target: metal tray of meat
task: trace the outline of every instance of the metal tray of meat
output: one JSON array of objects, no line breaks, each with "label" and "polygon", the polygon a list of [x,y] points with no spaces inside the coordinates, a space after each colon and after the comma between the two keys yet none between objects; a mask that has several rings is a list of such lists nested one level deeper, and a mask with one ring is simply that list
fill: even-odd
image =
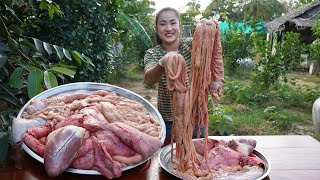
[{"label": "metal tray of meat", "polygon": [[[161,126],[162,135],[160,141],[164,143],[166,135],[165,123],[162,117],[156,108],[149,102],[141,96],[127,89],[112,85],[108,84],[101,83],[85,82],[81,82],[79,83],[72,83],[59,86],[45,91],[39,94],[28,101],[23,107],[18,114],[17,118],[20,118],[22,114],[28,105],[34,100],[39,100],[56,96],[60,96],[68,94],[81,93],[91,93],[98,90],[104,90],[117,93],[117,94],[128,98],[136,101],[144,105],[144,106],[155,119]],[[96,175],[100,175],[101,173],[95,170],[85,170],[72,168],[68,168],[66,171],[68,172],[80,174]],[[44,162],[43,158],[38,155],[29,148],[26,144],[22,143],[22,148],[32,157],[40,162]],[[134,168],[144,163],[152,157],[156,153],[152,154],[138,163],[121,168],[123,172],[124,171]]]},{"label": "metal tray of meat", "polygon": [[[161,149],[159,153],[158,161],[162,168],[174,176],[181,179],[185,179],[184,178],[174,172],[173,168],[173,164],[171,160],[171,144],[169,144]],[[258,178],[255,180],[261,180],[267,177],[271,170],[271,165],[268,159],[261,153],[257,150],[253,150],[255,151],[253,153],[259,157],[265,163],[264,166],[263,174]],[[175,150],[176,146],[175,142],[173,145],[173,149]],[[201,140],[203,139],[193,139],[193,141]]]}]

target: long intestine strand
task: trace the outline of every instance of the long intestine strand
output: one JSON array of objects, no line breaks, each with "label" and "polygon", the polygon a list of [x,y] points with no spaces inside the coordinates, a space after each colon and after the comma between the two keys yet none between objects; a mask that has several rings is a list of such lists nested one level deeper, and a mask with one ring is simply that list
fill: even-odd
[{"label": "long intestine strand", "polygon": [[[198,138],[200,135],[200,128],[205,128],[204,135],[204,157],[207,163],[208,153],[207,145],[208,133],[208,100],[209,84],[219,78],[223,78],[223,68],[221,71],[222,55],[219,27],[217,21],[207,24],[203,19],[197,26],[193,37],[191,54],[189,86],[186,85],[186,63],[183,57],[177,53],[173,53],[169,56],[167,56],[164,65],[167,81],[167,89],[173,91],[173,122],[171,142],[172,148],[175,141],[176,147],[175,152],[171,149],[171,157],[176,170],[182,172],[191,172],[195,176],[207,177],[210,176],[210,169],[204,172],[200,171],[198,167],[202,161],[202,157],[197,154],[192,140],[193,136],[193,132],[196,124],[198,125],[197,134]],[[175,153],[176,159],[175,161],[173,158]],[[214,64],[218,62],[218,66]]]}]

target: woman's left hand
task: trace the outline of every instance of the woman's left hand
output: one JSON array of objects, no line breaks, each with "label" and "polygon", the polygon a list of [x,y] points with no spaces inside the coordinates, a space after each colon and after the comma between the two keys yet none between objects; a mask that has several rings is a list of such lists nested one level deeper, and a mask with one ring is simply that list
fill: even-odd
[{"label": "woman's left hand", "polygon": [[211,83],[210,82],[209,89],[210,93],[213,98],[217,100],[220,100],[221,95],[222,97],[223,82],[221,81],[215,81]]},{"label": "woman's left hand", "polygon": [[203,23],[203,20],[205,24],[209,26],[213,26],[216,30],[216,24],[211,20],[203,19],[201,20]]}]

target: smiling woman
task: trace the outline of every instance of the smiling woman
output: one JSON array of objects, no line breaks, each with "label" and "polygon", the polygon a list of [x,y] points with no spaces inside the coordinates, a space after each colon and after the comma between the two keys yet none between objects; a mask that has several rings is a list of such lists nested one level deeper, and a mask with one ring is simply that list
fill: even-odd
[{"label": "smiling woman", "polygon": [[[180,37],[180,29],[181,25],[179,13],[176,9],[169,7],[161,9],[156,15],[155,20],[155,30],[157,35],[157,39],[158,45],[152,48],[147,51],[144,58],[145,68],[145,74],[144,83],[149,86],[153,86],[154,84],[158,83],[158,94],[157,103],[158,109],[164,120],[166,124],[167,139],[171,137],[172,128],[173,126],[174,112],[173,108],[175,103],[174,99],[175,96],[171,88],[167,88],[171,85],[167,78],[165,69],[167,62],[172,60],[172,55],[177,54],[181,55],[185,61],[187,78],[185,82],[189,82],[188,79],[190,70],[190,66],[192,43],[192,38],[186,38]],[[204,136],[204,128],[201,128],[200,136]],[[197,131],[197,126],[193,132],[193,136],[196,137]],[[213,25],[212,21],[208,21],[209,24]]]},{"label": "smiling woman", "polygon": [[158,45],[148,50],[144,58],[145,68],[145,76],[144,83],[149,86],[151,86],[158,83],[158,94],[157,103],[158,109],[163,118],[166,123],[166,127],[167,137],[171,136],[171,131],[173,112],[173,101],[172,103],[173,96],[173,92],[167,89],[167,82],[163,65],[163,61],[170,55],[170,51],[177,52],[183,56],[186,62],[187,68],[189,69],[191,53],[192,38],[180,38],[180,24],[179,13],[175,8],[167,7],[160,10],[156,15],[155,30],[157,35],[157,39]]},{"label": "smiling woman", "polygon": [[156,17],[156,24],[155,28],[157,37],[157,42],[161,45],[164,50],[168,52],[171,51],[178,51],[179,43],[180,28],[179,13],[176,11],[169,10],[172,8],[166,8],[168,9],[164,9],[157,14]]}]

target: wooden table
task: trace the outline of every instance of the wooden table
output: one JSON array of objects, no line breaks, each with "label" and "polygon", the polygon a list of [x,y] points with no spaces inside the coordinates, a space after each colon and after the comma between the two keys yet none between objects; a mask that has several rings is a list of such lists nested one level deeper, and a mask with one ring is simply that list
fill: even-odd
[{"label": "wooden table", "polygon": [[[257,140],[257,150],[263,154],[271,163],[271,171],[269,175],[266,179],[279,180],[295,180],[320,180],[320,143],[316,140],[309,136],[289,135],[291,136],[213,136],[210,138],[221,139],[229,139],[242,137],[245,138],[252,138]],[[46,173],[43,164],[34,159],[30,156],[22,149],[19,147],[10,150],[6,161],[0,165],[0,180],[7,180],[42,179],[59,179],[78,180],[87,179],[91,180],[100,179],[106,179],[105,177],[98,175],[82,175],[65,172],[55,178],[49,178]],[[138,180],[149,179],[155,180],[160,179],[174,179],[175,177],[163,170],[158,162],[158,153],[152,159],[141,165],[133,169],[123,172],[122,176],[118,179]]]}]

